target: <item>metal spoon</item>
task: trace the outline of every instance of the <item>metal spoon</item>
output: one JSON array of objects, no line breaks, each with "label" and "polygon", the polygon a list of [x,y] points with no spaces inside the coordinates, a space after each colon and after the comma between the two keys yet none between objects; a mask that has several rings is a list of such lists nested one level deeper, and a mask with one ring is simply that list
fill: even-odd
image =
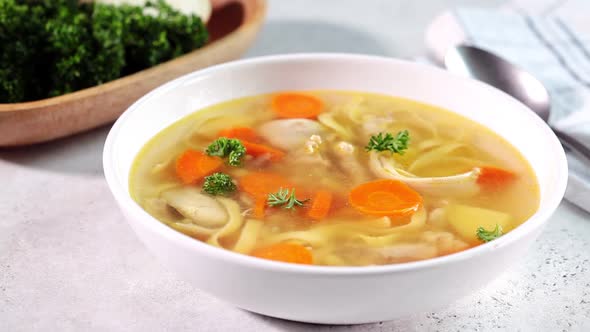
[{"label": "metal spoon", "polygon": [[[474,78],[489,84],[503,91],[517,99],[534,111],[540,117],[547,122],[550,114],[550,96],[542,83],[529,73],[519,68],[501,57],[475,46],[461,45],[449,50],[445,56],[445,65],[449,71],[466,76]],[[551,127],[564,146],[590,165],[590,149],[575,138],[557,128]]]}]

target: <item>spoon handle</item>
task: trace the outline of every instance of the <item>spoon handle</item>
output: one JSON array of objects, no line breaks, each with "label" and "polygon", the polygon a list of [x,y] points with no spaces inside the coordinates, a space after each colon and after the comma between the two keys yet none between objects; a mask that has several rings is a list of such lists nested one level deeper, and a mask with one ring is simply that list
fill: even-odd
[{"label": "spoon handle", "polygon": [[578,140],[570,135],[562,131],[555,128],[552,128],[554,132],[564,146],[570,150],[585,163],[590,166],[590,149],[583,144]]}]

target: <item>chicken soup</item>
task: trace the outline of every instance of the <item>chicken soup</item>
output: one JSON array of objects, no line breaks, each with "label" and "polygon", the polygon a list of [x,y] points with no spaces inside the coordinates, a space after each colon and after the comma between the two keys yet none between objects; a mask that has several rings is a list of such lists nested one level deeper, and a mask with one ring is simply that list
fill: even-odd
[{"label": "chicken soup", "polygon": [[407,99],[365,93],[334,91],[304,91],[253,96],[225,102],[194,113],[166,128],[145,145],[134,161],[130,179],[130,191],[135,201],[154,217],[168,226],[197,240],[245,255],[290,263],[339,266],[358,266],[392,264],[421,260],[451,254],[498,238],[528,219],[538,208],[540,196],[537,181],[529,164],[511,144],[480,124],[446,110]]}]

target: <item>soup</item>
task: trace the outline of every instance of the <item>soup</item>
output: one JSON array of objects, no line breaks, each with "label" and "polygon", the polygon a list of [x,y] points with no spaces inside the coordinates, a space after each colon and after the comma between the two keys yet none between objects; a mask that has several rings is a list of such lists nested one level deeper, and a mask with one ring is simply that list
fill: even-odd
[{"label": "soup", "polygon": [[334,91],[306,91],[302,92],[286,92],[248,97],[227,102],[193,113],[163,130],[145,145],[136,158],[131,171],[130,190],[135,201],[154,217],[170,227],[195,239],[219,247],[260,258],[299,264],[346,266],[382,265],[421,260],[455,253],[495,239],[510,231],[529,218],[538,208],[540,195],[536,179],[530,166],[514,147],[487,128],[466,118],[440,108],[401,98],[365,93]]}]

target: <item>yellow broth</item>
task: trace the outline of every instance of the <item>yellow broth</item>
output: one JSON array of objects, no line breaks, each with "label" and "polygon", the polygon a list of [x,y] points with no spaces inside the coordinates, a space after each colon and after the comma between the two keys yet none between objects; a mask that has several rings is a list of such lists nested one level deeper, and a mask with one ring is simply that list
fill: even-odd
[{"label": "yellow broth", "polygon": [[[148,142],[135,159],[130,176],[130,190],[135,201],[154,217],[173,228],[201,241],[248,255],[280,243],[303,245],[311,254],[315,265],[357,266],[391,264],[425,259],[450,254],[484,243],[485,237],[478,236],[478,227],[490,233],[499,225],[505,234],[529,218],[538,209],[539,193],[537,181],[529,164],[511,144],[482,125],[438,107],[396,97],[356,92],[330,91],[302,91],[323,101],[322,113],[316,119],[291,121],[278,118],[272,106],[273,94],[248,97],[219,104],[189,115],[165,129]],[[183,184],[176,173],[176,161],[187,148],[203,152],[218,136],[219,131],[234,127],[251,127],[261,138],[261,144],[282,150],[286,154],[279,161],[269,161],[269,155],[245,156],[239,168],[225,164],[218,171],[231,175],[238,188],[229,196],[212,196],[202,191],[203,179],[190,184]],[[355,187],[384,177],[383,164],[393,165],[404,181],[422,196],[422,204],[413,214],[406,216],[367,215],[350,204],[349,193]],[[307,216],[311,200],[293,209],[265,206],[263,217],[254,217],[255,198],[242,190],[240,179],[253,171],[282,175],[297,187],[296,197],[302,201],[312,199],[318,190],[330,192],[333,198],[328,215],[319,221]],[[469,183],[446,181],[442,187],[437,187],[437,179],[465,174],[481,167],[496,167],[515,175],[512,180],[489,189],[476,179],[467,177]],[[410,137],[408,147],[404,154],[365,151],[369,138],[378,133],[397,133],[407,129]],[[423,182],[413,185],[416,178]],[[218,213],[216,218],[206,213]]]}]

